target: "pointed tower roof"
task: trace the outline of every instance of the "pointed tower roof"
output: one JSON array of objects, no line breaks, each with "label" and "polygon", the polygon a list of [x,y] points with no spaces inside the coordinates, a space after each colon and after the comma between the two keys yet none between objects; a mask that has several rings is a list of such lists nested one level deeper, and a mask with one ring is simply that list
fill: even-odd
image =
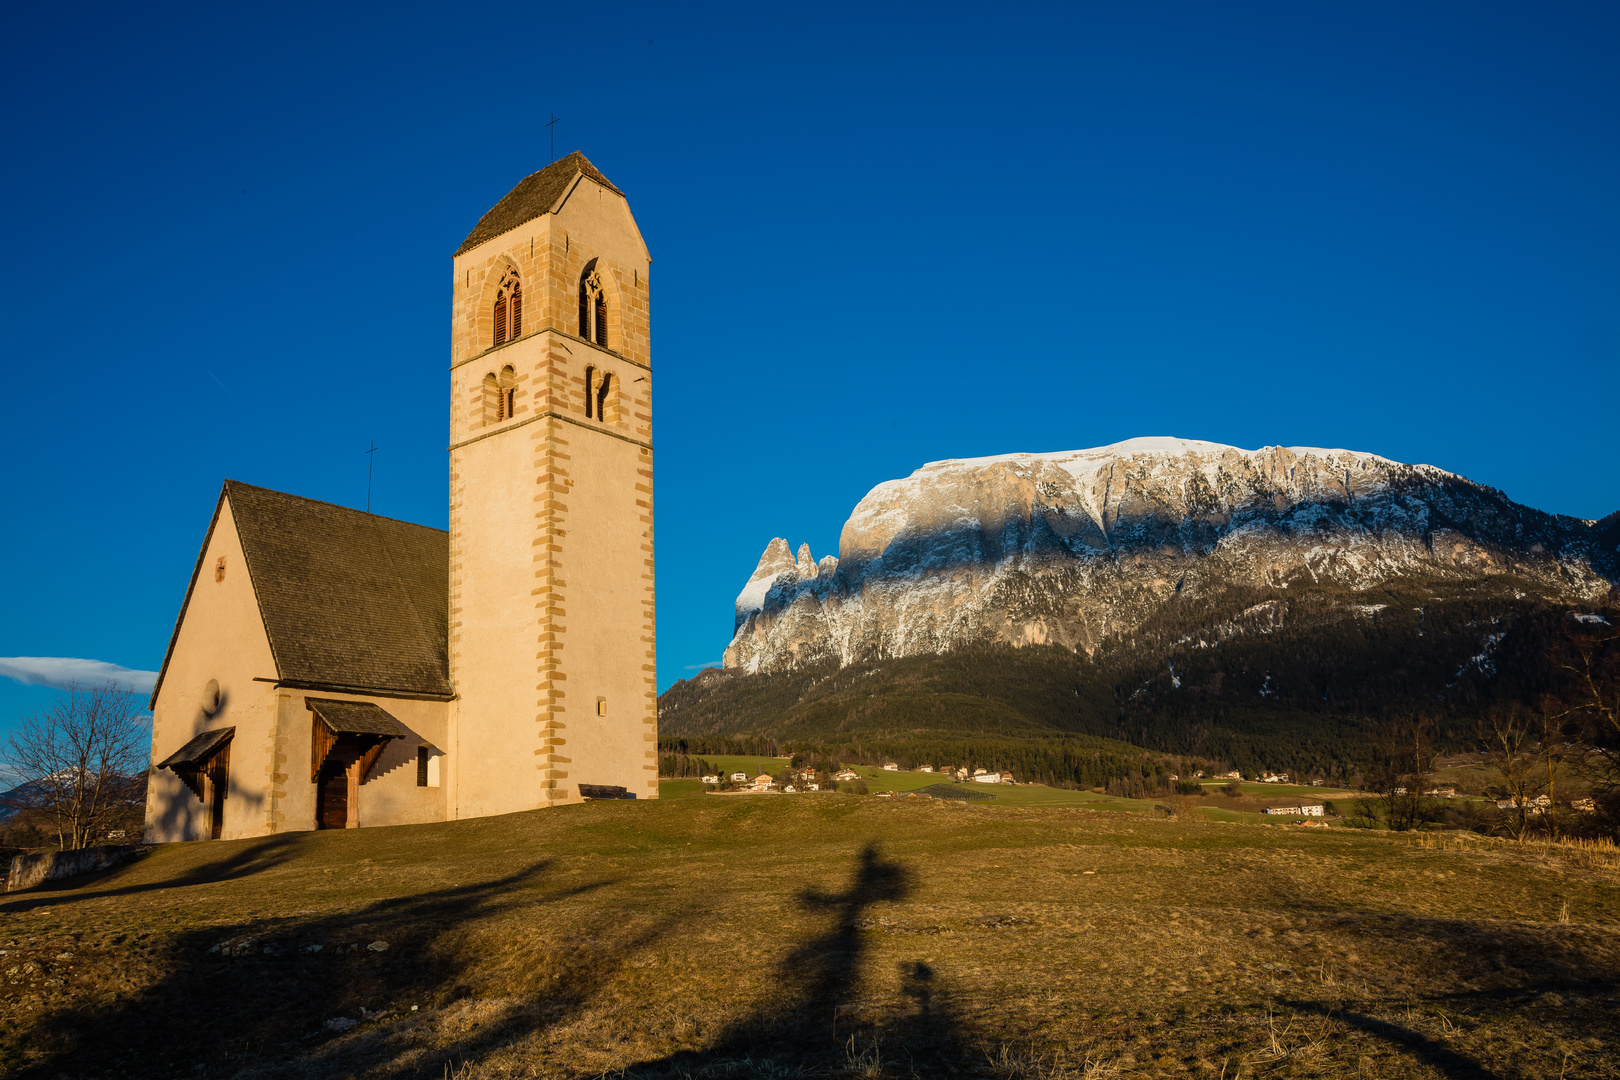
[{"label": "pointed tower roof", "polygon": [[575,151],[523,179],[491,209],[483,216],[455,253],[459,255],[489,240],[555,209],[559,200],[570,190],[579,174],[586,176],[619,195],[624,196],[581,152]]}]

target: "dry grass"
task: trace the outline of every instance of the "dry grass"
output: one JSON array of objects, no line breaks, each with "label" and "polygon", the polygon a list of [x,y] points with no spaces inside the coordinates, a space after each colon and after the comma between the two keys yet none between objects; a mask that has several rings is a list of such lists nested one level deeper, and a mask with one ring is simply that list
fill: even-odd
[{"label": "dry grass", "polygon": [[166,847],[141,863],[59,891],[18,894],[0,902],[0,1064],[6,1076],[332,1078],[980,1076],[984,1078],[1157,1077],[1619,1077],[1620,880],[1611,848],[1414,838],[1116,814],[832,797],[591,804],[471,822]]}]

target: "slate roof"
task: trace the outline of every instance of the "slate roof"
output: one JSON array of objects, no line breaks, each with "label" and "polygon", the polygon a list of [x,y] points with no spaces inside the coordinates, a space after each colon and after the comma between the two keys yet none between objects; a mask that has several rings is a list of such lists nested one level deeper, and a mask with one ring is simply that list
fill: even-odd
[{"label": "slate roof", "polygon": [[354,734],[380,735],[389,738],[404,738],[407,732],[403,725],[389,713],[373,703],[317,698],[306,698],[306,705],[335,735]]},{"label": "slate roof", "polygon": [[158,764],[158,768],[173,768],[196,765],[205,760],[218,748],[234,735],[234,725],[200,733],[181,748]]},{"label": "slate roof", "polygon": [[[300,687],[447,699],[454,695],[448,676],[448,534],[444,531],[228,480],[218,505],[230,504],[280,682]],[[217,507],[152,696],[155,703],[220,511]]]},{"label": "slate roof", "polygon": [[472,248],[551,211],[561,196],[565,193],[577,174],[581,173],[618,194],[623,194],[579,152],[575,151],[525,178],[481,218],[455,254],[459,255]]}]

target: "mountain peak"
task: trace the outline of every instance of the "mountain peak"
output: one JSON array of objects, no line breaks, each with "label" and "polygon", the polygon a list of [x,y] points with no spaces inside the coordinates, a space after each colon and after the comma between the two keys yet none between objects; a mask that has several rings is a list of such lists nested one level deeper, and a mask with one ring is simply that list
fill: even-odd
[{"label": "mountain peak", "polygon": [[1408,465],[1358,450],[1271,446],[1253,449],[1157,435],[1090,449],[941,460],[874,487],[856,506],[841,531],[836,573],[814,561],[806,544],[794,558],[785,540],[773,540],[737,601],[733,640],[725,664],[758,670],[834,657],[845,663],[871,657],[940,652],[961,644],[1050,642],[1090,651],[1109,635],[1127,633],[1173,597],[1238,586],[1271,590],[1328,583],[1357,590],[1415,574],[1467,581],[1510,573],[1543,595],[1588,598],[1608,593],[1617,555],[1598,526],[1521,507],[1498,492],[1428,465]]}]

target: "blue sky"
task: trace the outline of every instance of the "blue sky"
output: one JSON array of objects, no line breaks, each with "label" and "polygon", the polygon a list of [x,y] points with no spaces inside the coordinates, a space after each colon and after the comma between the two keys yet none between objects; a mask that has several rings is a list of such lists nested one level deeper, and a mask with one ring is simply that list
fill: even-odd
[{"label": "blue sky", "polygon": [[[718,658],[731,630],[731,601],[773,535],[832,553],[847,512],[872,485],[943,457],[1095,446],[1138,435],[1346,447],[1446,467],[1544,509],[1594,518],[1620,508],[1613,449],[1620,348],[1620,9],[1608,4],[1147,3],[1047,7],[505,5],[491,8],[12,5],[3,17],[0,317],[1,656],[83,658],[140,670],[158,666],[222,477],[363,506],[368,444],[376,440],[375,511],[443,527],[450,254],[483,211],[550,156],[545,121],[557,114],[558,154],[580,148],[626,193],[652,250],[660,685]],[[50,693],[0,674],[0,731]]]}]

